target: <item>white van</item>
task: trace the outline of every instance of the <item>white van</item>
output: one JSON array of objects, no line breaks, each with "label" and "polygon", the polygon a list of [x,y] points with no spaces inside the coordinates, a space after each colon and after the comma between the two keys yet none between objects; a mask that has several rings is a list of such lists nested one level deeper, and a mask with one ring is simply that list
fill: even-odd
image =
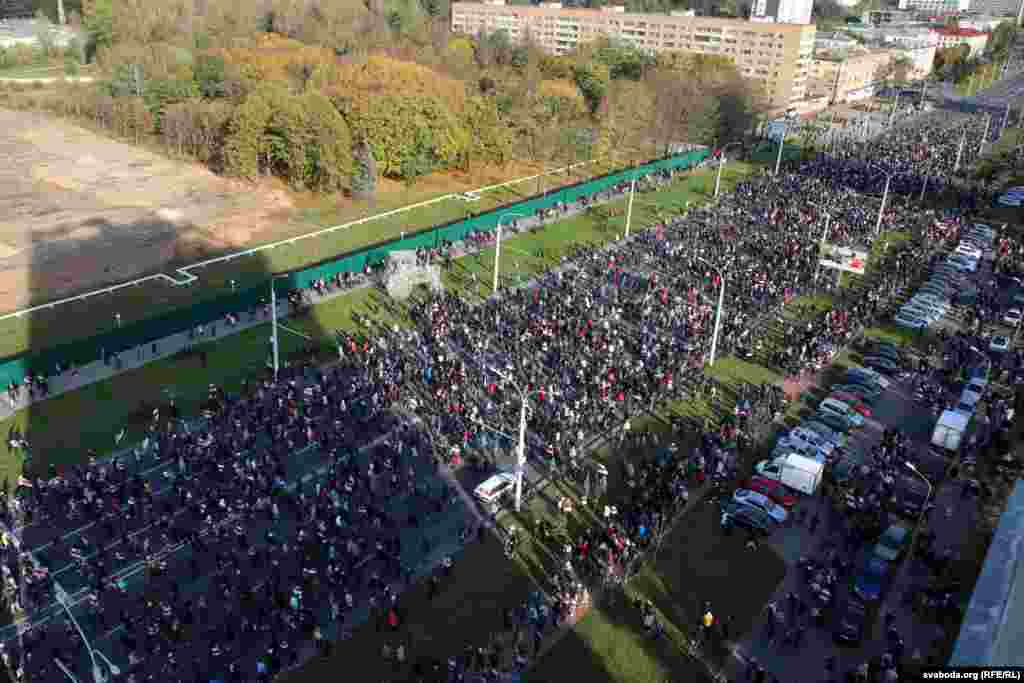
[{"label": "white van", "polygon": [[515,483],[515,474],[508,472],[499,472],[478,485],[474,490],[474,497],[483,504],[488,511],[495,512],[499,509],[504,498],[514,491]]}]

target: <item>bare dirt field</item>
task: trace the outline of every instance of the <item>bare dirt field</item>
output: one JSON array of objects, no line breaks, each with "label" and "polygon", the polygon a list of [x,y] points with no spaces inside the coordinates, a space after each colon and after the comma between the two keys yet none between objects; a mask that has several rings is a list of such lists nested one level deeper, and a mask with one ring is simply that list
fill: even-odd
[{"label": "bare dirt field", "polygon": [[68,122],[44,114],[0,109],[0,236],[0,311],[7,311],[162,269],[170,263],[189,262],[203,255],[243,246],[255,238],[294,233],[292,203],[287,192],[269,185],[257,187],[219,177],[199,165],[170,160],[146,150],[106,138]]}]

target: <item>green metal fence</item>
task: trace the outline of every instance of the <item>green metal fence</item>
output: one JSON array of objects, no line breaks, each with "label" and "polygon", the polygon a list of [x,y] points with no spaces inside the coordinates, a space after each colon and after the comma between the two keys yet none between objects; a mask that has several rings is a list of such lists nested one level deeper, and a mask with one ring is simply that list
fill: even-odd
[{"label": "green metal fence", "polygon": [[[328,279],[342,272],[361,272],[365,266],[379,264],[392,251],[432,247],[444,240],[455,242],[474,232],[495,230],[501,216],[509,212],[531,215],[538,210],[551,208],[558,203],[574,203],[580,198],[606,190],[637,175],[660,170],[680,170],[694,167],[710,154],[708,150],[700,150],[657,160],[569,186],[462,219],[416,232],[400,239],[393,239],[281,275],[277,288],[282,295],[296,288],[305,288],[319,278]],[[53,373],[58,363],[82,365],[108,356],[151,344],[167,336],[221,320],[229,313],[237,314],[250,310],[268,295],[267,285],[260,285],[113,330],[36,353],[28,352],[0,361],[0,383],[21,382],[28,373]]]}]

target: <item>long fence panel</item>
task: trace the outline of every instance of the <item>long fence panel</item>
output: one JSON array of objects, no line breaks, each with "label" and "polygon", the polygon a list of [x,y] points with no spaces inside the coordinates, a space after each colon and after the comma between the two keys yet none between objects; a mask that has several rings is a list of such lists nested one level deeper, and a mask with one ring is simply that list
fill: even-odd
[{"label": "long fence panel", "polygon": [[[434,247],[444,240],[456,242],[475,232],[495,230],[502,216],[510,212],[530,217],[538,210],[549,209],[559,203],[573,204],[580,198],[604,191],[639,174],[662,170],[680,170],[694,167],[708,156],[708,150],[697,150],[642,164],[496,208],[489,211],[445,224],[421,230],[401,238],[384,241],[322,262],[280,275],[276,286],[280,294],[285,295],[293,289],[309,287],[316,279],[328,279],[343,272],[361,272],[365,267],[379,264],[393,251]],[[70,363],[81,365],[156,342],[165,337],[219,321],[229,314],[240,314],[266,302],[269,292],[267,286],[258,286],[235,292],[163,315],[38,352],[28,352],[0,361],[0,383],[22,382],[28,373],[53,373],[59,364],[66,368]]]}]

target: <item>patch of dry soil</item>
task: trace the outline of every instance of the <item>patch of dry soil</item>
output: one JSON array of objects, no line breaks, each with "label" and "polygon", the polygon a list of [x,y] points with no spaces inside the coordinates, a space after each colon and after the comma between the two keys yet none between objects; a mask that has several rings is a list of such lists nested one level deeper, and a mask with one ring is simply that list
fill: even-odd
[{"label": "patch of dry soil", "polygon": [[149,151],[104,137],[46,114],[0,110],[0,249],[0,310],[9,310],[164,269],[170,263],[190,260],[200,255],[243,246],[255,235],[295,232],[288,218],[293,204],[280,188],[256,186],[219,177],[199,165],[170,160]]}]

